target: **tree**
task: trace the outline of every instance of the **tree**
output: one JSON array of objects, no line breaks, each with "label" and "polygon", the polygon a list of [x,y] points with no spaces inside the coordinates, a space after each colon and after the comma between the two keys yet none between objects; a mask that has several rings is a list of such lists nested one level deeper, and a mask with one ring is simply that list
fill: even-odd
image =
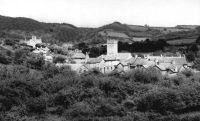
[{"label": "tree", "polygon": [[65,62],[66,58],[62,56],[57,56],[59,57],[54,57],[53,60],[54,63],[65,63],[66,61]]},{"label": "tree", "polygon": [[195,54],[193,52],[189,52],[186,54],[186,58],[189,62],[193,62],[195,59]]},{"label": "tree", "polygon": [[196,39],[196,43],[199,44],[200,44],[200,36]]}]

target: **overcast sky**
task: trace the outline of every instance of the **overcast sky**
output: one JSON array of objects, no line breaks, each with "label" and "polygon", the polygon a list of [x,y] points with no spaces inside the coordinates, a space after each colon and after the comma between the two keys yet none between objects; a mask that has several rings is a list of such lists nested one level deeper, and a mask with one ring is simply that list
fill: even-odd
[{"label": "overcast sky", "polygon": [[147,24],[151,26],[174,26],[178,24],[196,25],[200,25],[200,0],[0,0],[0,15],[10,16],[15,17],[29,17],[40,21],[47,22],[54,22],[63,23],[63,22],[72,24],[76,26],[89,27],[97,27],[116,21],[118,21],[122,23],[138,25],[143,25]]}]

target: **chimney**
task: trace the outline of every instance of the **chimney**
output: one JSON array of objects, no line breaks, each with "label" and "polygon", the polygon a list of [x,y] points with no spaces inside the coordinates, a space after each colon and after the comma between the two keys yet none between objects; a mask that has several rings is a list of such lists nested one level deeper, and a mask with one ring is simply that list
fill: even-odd
[{"label": "chimney", "polygon": [[156,59],[155,61],[156,65],[159,65],[159,61]]}]

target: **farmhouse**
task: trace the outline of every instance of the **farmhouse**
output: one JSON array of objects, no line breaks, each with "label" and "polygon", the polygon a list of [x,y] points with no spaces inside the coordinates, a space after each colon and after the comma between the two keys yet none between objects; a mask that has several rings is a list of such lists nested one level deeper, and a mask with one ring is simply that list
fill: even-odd
[{"label": "farmhouse", "polygon": [[41,44],[42,42],[41,38],[37,39],[37,37],[35,36],[31,36],[33,37],[29,40],[25,42],[26,44],[33,47],[34,49],[36,46],[36,44]]},{"label": "farmhouse", "polygon": [[85,53],[84,55],[82,52],[75,52],[72,56],[71,58],[76,62],[74,63],[84,63],[86,59]]}]

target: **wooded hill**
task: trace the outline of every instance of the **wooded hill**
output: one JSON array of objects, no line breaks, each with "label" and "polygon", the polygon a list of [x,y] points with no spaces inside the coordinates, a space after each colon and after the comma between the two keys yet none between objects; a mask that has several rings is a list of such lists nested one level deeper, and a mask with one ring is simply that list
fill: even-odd
[{"label": "wooded hill", "polygon": [[[0,16],[0,38],[21,39],[28,39],[32,35],[41,36],[44,41],[52,43],[75,42],[83,42],[96,44],[105,42],[105,36],[102,35],[101,32],[105,32],[109,34],[109,32],[115,32],[124,34],[129,37],[129,39],[131,42],[133,37],[141,37],[150,38],[153,40],[163,39],[168,41],[169,40],[181,39],[183,38],[185,39],[189,37],[189,38],[193,38],[195,39],[199,36],[200,30],[198,26],[190,25],[181,25],[174,27],[151,27],[146,25],[144,26],[123,24],[119,22],[115,22],[101,27],[95,28],[91,28],[77,27],[73,25],[65,23],[47,23],[41,22],[28,18],[19,17],[15,18],[12,17]],[[123,36],[122,39],[123,41]]]}]

